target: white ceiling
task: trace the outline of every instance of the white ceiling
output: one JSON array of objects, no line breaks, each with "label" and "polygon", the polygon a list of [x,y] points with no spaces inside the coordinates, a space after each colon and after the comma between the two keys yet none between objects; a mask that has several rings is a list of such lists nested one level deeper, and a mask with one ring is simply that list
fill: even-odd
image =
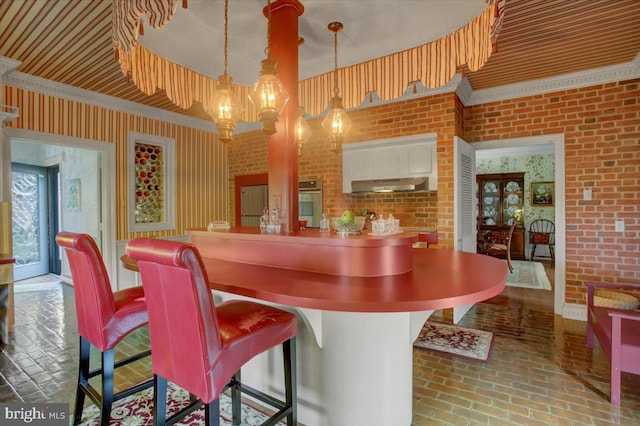
[{"label": "white ceiling", "polygon": [[[338,34],[338,66],[343,67],[421,45],[455,31],[480,14],[486,5],[484,0],[301,0],[306,10],[299,19],[299,35],[306,40],[299,50],[299,80],[334,70],[333,34],[326,27],[332,21],[342,22],[345,28]],[[155,30],[145,23],[145,35],[140,37],[140,43],[154,52],[195,71],[215,78],[223,72],[224,20],[224,2],[220,0],[188,0],[188,9],[178,8],[174,17],[165,27]],[[228,72],[237,84],[252,85],[257,78],[266,45],[266,21],[261,11],[267,5],[267,0],[229,0],[229,49]]]}]

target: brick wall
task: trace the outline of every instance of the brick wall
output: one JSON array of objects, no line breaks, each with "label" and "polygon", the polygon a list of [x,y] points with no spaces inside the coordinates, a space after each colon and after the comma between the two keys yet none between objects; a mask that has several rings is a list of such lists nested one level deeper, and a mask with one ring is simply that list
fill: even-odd
[{"label": "brick wall", "polygon": [[229,208],[228,217],[230,224],[235,224],[235,177],[240,176],[265,173],[268,173],[268,137],[260,131],[255,131],[241,134],[234,137],[233,141],[228,144],[228,173],[229,190],[228,195],[229,199],[228,208]]},{"label": "brick wall", "polygon": [[[451,247],[453,243],[453,136],[458,135],[471,142],[561,133],[565,134],[566,202],[566,302],[584,303],[583,281],[598,280],[640,284],[640,81],[633,80],[467,107],[463,107],[455,94],[446,94],[362,109],[350,112],[354,125],[345,143],[350,143],[432,132],[438,133],[438,193],[419,194],[355,195],[342,194],[342,157],[331,152],[319,119],[309,120],[314,135],[304,147],[299,162],[299,179],[318,178],[323,180],[325,210],[333,216],[348,208],[358,211],[364,208],[380,213],[393,213],[406,226],[437,226],[441,245]],[[263,173],[267,170],[265,137],[258,133],[239,135],[230,147],[229,166],[231,184],[235,174]],[[581,200],[584,188],[592,188],[593,201]],[[626,231],[622,233],[615,232],[615,220],[624,220]]]},{"label": "brick wall", "polygon": [[[371,107],[349,112],[353,126],[344,144],[434,132],[438,134],[438,192],[407,194],[366,195],[342,193],[342,155],[332,153],[324,130],[321,126],[321,118],[308,120],[312,131],[311,139],[303,146],[298,168],[300,180],[315,178],[323,180],[323,208],[330,216],[339,215],[344,209],[351,209],[357,212],[364,208],[387,215],[391,213],[401,220],[401,226],[438,227],[439,244],[446,247],[451,245],[453,240],[453,156],[452,141],[456,131],[456,118],[462,114],[462,109],[455,94],[445,94]],[[229,148],[229,180],[232,184],[235,174],[262,173],[266,171],[266,144],[261,141],[263,137],[258,131],[237,136]],[[230,188],[230,208],[234,211],[233,188]],[[236,214],[231,210],[230,219]],[[252,156],[261,157],[252,161]]]},{"label": "brick wall", "polygon": [[[565,135],[566,225],[566,302],[571,303],[584,303],[584,281],[596,280],[625,283],[640,283],[640,80],[627,81],[467,107],[464,112],[465,124],[465,139],[470,142],[560,133]],[[625,233],[615,232],[615,220],[625,220]],[[591,201],[583,200],[583,190],[591,188],[594,196]]]}]

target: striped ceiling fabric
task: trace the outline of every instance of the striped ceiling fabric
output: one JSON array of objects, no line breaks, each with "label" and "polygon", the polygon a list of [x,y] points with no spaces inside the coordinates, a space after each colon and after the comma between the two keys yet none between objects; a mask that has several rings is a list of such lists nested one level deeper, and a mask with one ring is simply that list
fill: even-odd
[{"label": "striped ceiling fabric", "polygon": [[112,0],[91,0],[54,1],[32,0],[0,0],[0,55],[20,61],[18,71],[56,82],[100,93],[170,111],[205,119],[210,119],[199,106],[185,110],[179,107],[160,94],[149,96],[143,93],[130,81],[123,77],[114,53],[112,42]]},{"label": "striped ceiling fabric", "polygon": [[[389,100],[400,97],[411,82],[420,81],[425,87],[434,88],[448,83],[462,65],[467,65],[471,71],[477,71],[488,61],[498,34],[504,10],[504,0],[490,1],[482,14],[452,34],[421,46],[352,66],[339,69],[337,73],[338,86],[346,89],[341,94],[346,108],[352,108],[361,104],[367,93],[376,92],[382,99]],[[161,7],[165,0],[146,0],[142,5],[140,0],[114,0],[114,6],[129,3],[122,11],[114,11],[114,38],[127,46],[134,44],[128,52],[116,43],[120,65],[125,75],[131,75],[134,82],[142,92],[151,95],[159,89],[163,90],[171,101],[183,108],[190,108],[196,100],[204,105],[210,104],[215,94],[215,80],[174,63],[159,56],[137,44],[138,28],[137,20],[146,12],[154,11],[154,27],[166,24],[175,13],[175,9]],[[325,74],[302,81],[299,85],[299,98],[307,113],[313,116],[320,114],[326,109],[328,100],[332,97],[333,81]],[[235,86],[244,105],[244,121],[257,121],[257,113],[246,96],[251,89],[243,86]]]},{"label": "striped ceiling fabric", "polygon": [[[475,71],[479,69],[488,61],[492,51],[492,47],[498,37],[495,29],[499,27],[503,14],[503,1],[498,1],[489,5],[481,15],[457,31],[440,39],[415,48],[407,50],[352,66],[338,69],[338,87],[343,89],[341,93],[346,108],[352,108],[360,105],[368,93],[376,92],[382,100],[391,100],[400,97],[413,82],[420,81],[425,87],[434,88],[447,84],[462,65],[467,65],[470,70]],[[299,85],[299,93],[300,103],[310,115],[317,115],[324,111],[333,92],[333,72],[303,80]]]},{"label": "striped ceiling fabric", "polygon": [[507,10],[498,42],[498,50],[481,70],[467,74],[473,89],[483,89],[608,66],[631,62],[640,52],[640,0],[557,0],[539,1],[509,0],[506,5]]},{"label": "striped ceiling fabric", "polygon": [[[507,0],[504,4],[504,17],[499,35],[496,51],[482,68],[470,72],[471,66],[461,66],[473,89],[477,90],[607,66],[632,62],[640,50],[640,0],[547,0],[543,1]],[[0,55],[20,61],[18,71],[34,76],[181,114],[209,120],[199,103],[189,99],[211,90],[204,84],[198,86],[195,95],[173,94],[170,100],[164,90],[138,89],[132,78],[127,79],[122,73],[113,48],[112,18],[113,0],[66,0],[54,1],[32,0],[0,0]],[[376,64],[371,73],[374,82],[381,73],[393,72],[396,76],[401,74],[397,65],[389,69],[381,59],[381,63],[369,61],[340,71],[357,83],[348,87],[340,81],[340,94],[346,99],[355,99],[354,106],[363,101],[359,95],[373,89],[362,68]],[[332,94],[333,82],[332,75],[316,77],[314,93],[322,93],[323,99],[316,99],[314,110],[323,110]],[[424,58],[412,53],[398,52],[399,62],[410,69],[425,67]],[[389,78],[393,83],[379,93],[380,97],[392,99],[406,82]],[[310,79],[300,83],[301,95],[307,99],[311,96],[304,85],[311,84]],[[410,79],[426,81],[428,76],[404,71]],[[181,7],[180,2],[172,1],[171,7]],[[177,106],[174,102],[190,106],[186,109]]]}]

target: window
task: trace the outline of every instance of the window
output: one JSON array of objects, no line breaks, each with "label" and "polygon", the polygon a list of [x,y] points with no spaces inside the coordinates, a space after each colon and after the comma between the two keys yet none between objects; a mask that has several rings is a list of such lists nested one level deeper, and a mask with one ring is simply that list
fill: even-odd
[{"label": "window", "polygon": [[175,229],[175,139],[133,132],[128,132],[127,155],[128,173],[127,184],[128,190],[129,232],[136,232]]}]

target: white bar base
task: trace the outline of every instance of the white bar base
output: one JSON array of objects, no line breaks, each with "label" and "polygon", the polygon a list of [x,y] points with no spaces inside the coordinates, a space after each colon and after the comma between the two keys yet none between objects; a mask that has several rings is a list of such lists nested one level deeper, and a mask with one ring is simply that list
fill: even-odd
[{"label": "white bar base", "polygon": [[[328,311],[314,311],[320,315],[309,321],[307,309],[300,310],[285,306],[275,306],[295,312],[300,318],[297,342],[297,359],[298,421],[308,426],[410,426],[412,421],[413,381],[413,342],[432,311],[404,313],[359,313]],[[284,391],[281,348],[276,348],[260,355],[242,368],[242,381],[260,390],[283,397]],[[247,299],[236,295],[215,291],[217,299]]]}]

